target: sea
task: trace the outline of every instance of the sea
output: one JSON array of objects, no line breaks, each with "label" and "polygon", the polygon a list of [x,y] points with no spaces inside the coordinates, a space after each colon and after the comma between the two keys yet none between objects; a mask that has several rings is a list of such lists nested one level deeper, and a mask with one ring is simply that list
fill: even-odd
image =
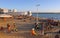
[{"label": "sea", "polygon": [[[60,13],[38,13],[38,17],[41,18],[47,18],[51,19],[60,20]],[[33,13],[32,16],[37,17],[37,13]]]},{"label": "sea", "polygon": [[[60,20],[60,13],[44,13],[46,12],[42,13],[40,12],[39,14],[38,12],[38,17],[41,18],[47,18],[51,19]],[[11,13],[12,15],[20,15],[20,11],[19,13]],[[37,13],[32,13],[32,16],[37,17]],[[10,13],[9,13],[9,14],[10,14]]]}]

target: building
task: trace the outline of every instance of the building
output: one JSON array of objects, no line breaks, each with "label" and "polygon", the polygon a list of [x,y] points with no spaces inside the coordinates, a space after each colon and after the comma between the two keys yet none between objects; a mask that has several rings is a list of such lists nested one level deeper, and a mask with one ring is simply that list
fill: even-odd
[{"label": "building", "polygon": [[7,14],[0,14],[0,18],[5,18],[3,17],[8,18],[13,17],[11,15]]},{"label": "building", "polygon": [[17,9],[13,9],[13,12],[17,12]]},{"label": "building", "polygon": [[0,13],[8,13],[8,9],[4,8],[0,8]]},{"label": "building", "polygon": [[6,14],[0,14],[0,21],[2,18],[5,22],[6,21],[13,18],[13,16]]},{"label": "building", "polygon": [[26,11],[28,12],[22,12],[19,14],[23,15],[32,16],[32,12],[30,11]]},{"label": "building", "polygon": [[7,11],[10,13],[13,11],[10,9]]},{"label": "building", "polygon": [[32,16],[32,12],[30,11],[28,11],[27,14],[28,16]]},{"label": "building", "polygon": [[24,15],[27,15],[27,12],[24,12]]}]

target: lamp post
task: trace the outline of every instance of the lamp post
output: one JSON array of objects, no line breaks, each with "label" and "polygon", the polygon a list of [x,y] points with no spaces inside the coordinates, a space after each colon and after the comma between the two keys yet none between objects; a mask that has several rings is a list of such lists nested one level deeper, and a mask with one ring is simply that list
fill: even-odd
[{"label": "lamp post", "polygon": [[36,20],[38,24],[38,7],[41,5],[39,4],[36,5],[37,9],[37,19]]},{"label": "lamp post", "polygon": [[[41,29],[41,35],[44,35],[44,22],[41,27],[42,31]],[[36,19],[38,25],[38,7],[41,5],[39,4],[36,5],[37,9],[37,21]]]}]

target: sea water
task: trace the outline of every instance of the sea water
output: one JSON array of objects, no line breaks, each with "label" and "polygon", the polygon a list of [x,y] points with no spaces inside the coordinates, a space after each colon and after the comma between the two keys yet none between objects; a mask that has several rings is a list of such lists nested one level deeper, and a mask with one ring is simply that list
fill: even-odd
[{"label": "sea water", "polygon": [[[58,13],[38,13],[38,17],[43,18],[48,18],[53,19],[60,20],[60,14]],[[32,16],[37,17],[37,13],[33,13]]]}]

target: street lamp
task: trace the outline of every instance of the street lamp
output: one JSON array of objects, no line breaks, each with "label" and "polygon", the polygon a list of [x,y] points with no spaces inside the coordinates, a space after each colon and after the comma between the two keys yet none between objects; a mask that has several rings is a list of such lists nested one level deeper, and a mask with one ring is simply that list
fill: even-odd
[{"label": "street lamp", "polygon": [[36,5],[37,9],[37,19],[36,20],[38,24],[38,7],[41,5],[39,4]]}]

